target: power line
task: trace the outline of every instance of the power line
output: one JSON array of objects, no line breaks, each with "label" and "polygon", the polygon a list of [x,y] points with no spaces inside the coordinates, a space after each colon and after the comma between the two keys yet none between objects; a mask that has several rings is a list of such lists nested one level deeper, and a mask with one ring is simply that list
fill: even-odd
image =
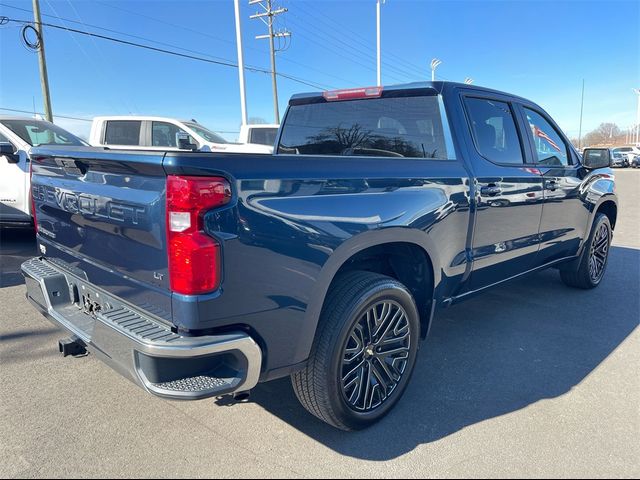
[{"label": "power line", "polygon": [[[372,45],[366,38],[358,34],[347,26],[340,23],[322,11],[318,11],[314,13],[314,18],[328,27],[333,31],[337,31],[346,40],[359,45],[369,53]],[[396,63],[392,64],[384,60],[381,62],[388,67],[396,70],[405,74],[409,74],[412,78],[416,76],[423,77],[425,74],[425,70],[420,68],[414,64],[394,54],[393,57]],[[295,5],[308,15],[311,14],[305,5],[300,2]],[[329,21],[323,20],[323,17]]]},{"label": "power line", "polygon": [[[359,65],[370,71],[376,72],[376,68],[371,64],[362,63],[362,59],[371,58],[373,62],[375,58],[369,49],[360,48],[346,42],[345,39],[323,30],[319,29],[317,25],[310,24],[292,11],[291,14],[294,18],[293,22],[297,30],[305,31],[307,26],[312,27],[308,30],[310,35],[312,35],[322,38],[322,43],[301,33],[300,35],[324,49],[329,50],[334,55],[340,56],[355,64]],[[387,74],[388,77],[400,82],[405,82],[407,77],[413,81],[417,75],[403,68],[393,65],[385,60],[381,63],[393,74]],[[337,48],[332,48],[328,45],[333,45]],[[350,58],[345,55],[349,55],[356,58]]]},{"label": "power line", "polygon": [[[318,20],[325,25],[335,31],[339,31],[341,35],[345,37],[345,39],[358,44],[369,52],[371,45],[369,40],[343,24],[319,10],[313,14],[314,20]],[[409,72],[409,77],[413,80],[416,76],[421,79],[426,76],[426,70],[396,54],[392,54],[395,61],[403,65],[403,72]],[[300,8],[309,15],[310,13],[307,6],[300,2],[295,2],[296,7]],[[393,70],[398,70],[398,67],[383,59],[382,65]],[[435,79],[440,80],[453,81],[450,79],[438,74]],[[372,56],[372,53],[366,53],[367,56]],[[326,21],[319,17],[323,17],[329,21]],[[292,15],[296,15],[292,10]]]},{"label": "power line", "polygon": [[[35,114],[44,116],[44,113],[10,108],[0,107],[0,110],[19,113],[23,113],[33,115]],[[92,119],[86,118],[76,117],[56,114],[55,113],[54,117],[81,121],[92,122]]]},{"label": "power line", "polygon": [[[328,41],[325,37],[324,41],[319,41],[301,31],[295,34],[305,39],[323,49],[331,53],[331,55],[340,57],[352,63],[360,66],[370,71],[375,72],[375,67],[360,61],[363,55],[352,52],[346,49],[344,45],[340,45],[334,42]],[[399,81],[404,81],[394,75],[393,75],[389,76]],[[296,23],[296,28],[300,30],[304,30]],[[357,58],[352,58],[346,55],[350,55]],[[333,47],[329,46],[333,44]]]},{"label": "power line", "polygon": [[[211,59],[189,54],[182,53],[162,48],[155,47],[109,36],[49,23],[42,22],[41,25],[56,29],[62,30],[126,45],[166,54],[168,55],[190,59],[207,63],[230,67],[239,68],[235,62],[224,59]],[[322,85],[288,74],[278,72],[277,76],[318,89],[322,90],[326,89],[327,85]],[[252,66],[246,66],[247,70],[254,72],[271,74],[270,70]],[[5,17],[8,22],[18,23],[24,25],[31,25],[33,22]]]},{"label": "power line", "polygon": [[[92,57],[92,60],[99,70],[106,73],[105,77],[109,78],[112,82],[117,76],[112,64],[108,62],[102,50],[94,38],[90,38],[90,40],[98,54],[99,58],[97,62]],[[140,111],[135,102],[129,95],[123,96],[121,93],[120,95],[114,91],[109,91],[110,95],[119,99],[125,107],[125,110],[130,113],[134,111]],[[74,5],[71,0],[66,0],[69,5],[82,26],[87,30],[87,26],[84,22],[80,14]],[[57,16],[57,13],[54,9],[54,12]],[[75,24],[76,20],[72,20]],[[53,5],[50,6],[53,10]]]},{"label": "power line", "polygon": [[[96,3],[98,3],[106,7],[122,11],[129,14],[138,16],[175,28],[200,35],[209,38],[228,44],[236,46],[234,42],[182,25],[177,24],[174,22],[168,22],[162,19],[123,8],[106,2],[97,1]],[[356,85],[355,83],[330,73],[326,72],[314,67],[283,56],[280,60],[297,65],[304,68],[318,72],[330,77]],[[264,50],[246,45],[246,49],[258,52],[264,53]],[[154,41],[141,37],[133,36],[137,38],[148,41]],[[324,84],[325,87],[336,88],[335,86]],[[103,28],[101,27],[94,27],[95,28]],[[122,33],[120,34],[129,35]]]},{"label": "power line", "polygon": [[[116,30],[84,22],[47,14],[41,14],[45,17],[55,18],[62,21],[70,23],[79,24],[86,28],[91,28],[128,37],[193,53],[216,59],[221,58],[207,53],[186,48],[137,35]],[[129,14],[138,16],[185,31],[190,32],[225,43],[236,46],[233,42],[211,35],[207,33],[184,26],[173,23],[167,22],[161,19],[133,11],[114,5],[98,1],[98,3],[107,7],[119,10]],[[306,64],[297,61],[290,58],[282,57],[279,59],[298,66],[353,85],[357,85],[355,82]],[[30,10],[6,4],[0,2],[0,6],[3,6],[30,13]],[[254,51],[264,53],[262,49],[246,46],[245,48]],[[327,84],[320,84],[325,88],[329,88],[333,89],[337,87]]]}]

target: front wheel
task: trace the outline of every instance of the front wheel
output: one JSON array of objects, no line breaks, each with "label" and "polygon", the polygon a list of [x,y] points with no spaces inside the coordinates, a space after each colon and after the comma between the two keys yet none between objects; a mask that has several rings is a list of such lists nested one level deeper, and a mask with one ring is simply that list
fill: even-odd
[{"label": "front wheel", "polygon": [[611,225],[607,216],[599,212],[595,219],[587,242],[584,248],[577,271],[560,269],[562,281],[569,286],[584,289],[590,289],[598,286],[604,275],[607,266],[609,250],[612,238],[612,230]]},{"label": "front wheel", "polygon": [[413,297],[404,285],[392,278],[372,272],[351,272],[338,279],[329,293],[323,309],[317,333],[306,368],[292,375],[292,383],[297,397],[306,409],[321,420],[343,430],[355,430],[365,428],[376,422],[386,415],[400,399],[412,374],[417,354],[420,335],[419,315]]}]

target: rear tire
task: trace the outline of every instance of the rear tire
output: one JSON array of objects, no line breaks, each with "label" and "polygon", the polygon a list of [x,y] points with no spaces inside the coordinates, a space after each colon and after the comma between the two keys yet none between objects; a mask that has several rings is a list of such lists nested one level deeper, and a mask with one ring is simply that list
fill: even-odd
[{"label": "rear tire", "polygon": [[420,337],[420,324],[418,311],[413,298],[407,288],[395,279],[375,273],[359,271],[348,273],[337,279],[327,296],[310,356],[305,369],[292,375],[292,384],[297,397],[304,407],[316,417],[333,426],[343,430],[356,430],[365,428],[380,420],[392,409],[401,397],[408,383],[414,368]]},{"label": "rear tire", "polygon": [[595,219],[587,242],[584,247],[580,260],[579,266],[577,271],[573,271],[566,269],[560,269],[561,280],[567,285],[575,288],[588,289],[594,288],[599,285],[604,275],[608,261],[609,248],[611,243],[612,235],[612,229],[608,217],[602,213],[598,213]]}]

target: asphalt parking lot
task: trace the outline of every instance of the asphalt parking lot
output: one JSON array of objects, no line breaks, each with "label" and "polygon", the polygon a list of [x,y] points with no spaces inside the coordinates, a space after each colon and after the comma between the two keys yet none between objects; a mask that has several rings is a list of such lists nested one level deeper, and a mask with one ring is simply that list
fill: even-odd
[{"label": "asphalt parking lot", "polygon": [[298,404],[287,379],[258,386],[248,403],[231,405],[225,400],[178,403],[151,397],[91,356],[63,359],[57,351],[57,339],[66,336],[41,317],[25,300],[19,264],[34,254],[35,242],[29,232],[1,231],[0,320],[0,477],[280,477],[287,476],[376,478],[383,477],[640,477],[640,170],[616,170],[620,211],[606,278],[596,291],[578,291],[563,286],[555,270],[538,273],[445,310],[437,318],[429,341],[423,345],[414,377],[403,400],[383,422],[358,434],[336,431],[312,417]]}]

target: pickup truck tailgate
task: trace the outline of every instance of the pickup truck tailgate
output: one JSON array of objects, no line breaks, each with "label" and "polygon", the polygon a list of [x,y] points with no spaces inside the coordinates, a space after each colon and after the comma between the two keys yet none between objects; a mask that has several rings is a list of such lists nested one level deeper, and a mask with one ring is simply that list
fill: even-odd
[{"label": "pickup truck tailgate", "polygon": [[168,281],[165,218],[166,178],[162,165],[163,155],[156,152],[119,152],[120,160],[111,152],[89,147],[65,152],[65,148],[45,147],[34,151],[32,155],[32,189],[38,228],[39,249],[48,260],[110,293],[141,308],[167,322],[171,322],[171,294]]}]

